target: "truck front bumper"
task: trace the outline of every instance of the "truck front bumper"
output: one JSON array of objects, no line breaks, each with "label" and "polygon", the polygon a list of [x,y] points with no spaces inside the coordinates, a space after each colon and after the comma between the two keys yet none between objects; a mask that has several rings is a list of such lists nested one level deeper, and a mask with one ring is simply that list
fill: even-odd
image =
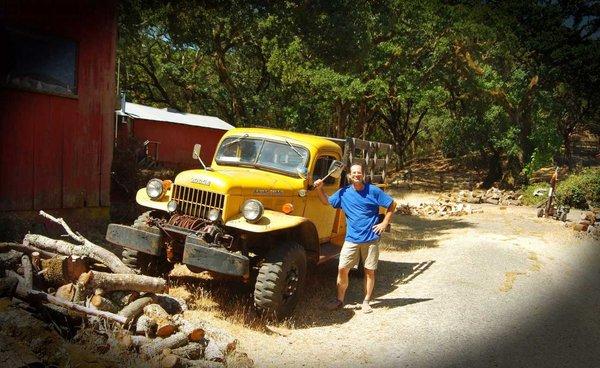
[{"label": "truck front bumper", "polygon": [[192,235],[186,237],[182,263],[227,275],[238,276],[246,278],[249,276],[249,258],[240,254],[232,253],[222,248],[211,247],[210,244],[199,237]]},{"label": "truck front bumper", "polygon": [[122,246],[126,248],[153,255],[159,255],[161,251],[162,239],[162,235],[159,230],[150,228],[147,231],[135,228],[130,226],[118,224],[109,224],[106,235],[106,240],[112,243]]}]

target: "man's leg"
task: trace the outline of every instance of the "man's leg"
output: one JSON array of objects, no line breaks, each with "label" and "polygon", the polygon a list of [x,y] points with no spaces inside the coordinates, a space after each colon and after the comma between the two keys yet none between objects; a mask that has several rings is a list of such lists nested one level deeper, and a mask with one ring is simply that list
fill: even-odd
[{"label": "man's leg", "polygon": [[375,278],[375,270],[371,270],[366,268],[364,270],[364,282],[365,296],[365,300],[370,301],[372,296],[373,288],[374,290]]},{"label": "man's leg", "polygon": [[370,299],[371,301],[375,282],[375,270],[377,269],[377,265],[379,257],[379,253],[378,242],[375,242],[364,246],[367,249],[363,249],[363,255],[366,250],[366,257],[364,260],[364,284],[365,298],[363,302],[362,307],[363,312],[368,313],[372,312],[372,309],[370,305]]},{"label": "man's leg", "polygon": [[337,281],[337,299],[342,302],[344,301],[345,295],[349,282],[349,273],[350,269],[348,268],[339,268],[338,270]]}]

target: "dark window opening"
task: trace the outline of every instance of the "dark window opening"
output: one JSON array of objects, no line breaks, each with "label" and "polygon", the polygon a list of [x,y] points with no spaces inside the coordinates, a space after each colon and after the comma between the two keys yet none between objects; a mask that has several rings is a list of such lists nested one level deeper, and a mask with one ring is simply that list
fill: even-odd
[{"label": "dark window opening", "polygon": [[70,96],[77,96],[77,82],[76,78],[77,64],[77,43],[70,39],[48,35],[42,35],[33,32],[15,28],[0,29],[0,38],[4,42],[5,60],[0,71],[3,85],[36,92],[56,94]]},{"label": "dark window opening", "polygon": [[[315,164],[315,168],[313,172],[313,182],[318,179],[320,179],[326,176],[328,172],[329,168],[331,164],[335,159],[335,157],[329,156],[320,156]],[[330,185],[335,183],[336,179],[330,176],[324,180],[325,185]]]}]

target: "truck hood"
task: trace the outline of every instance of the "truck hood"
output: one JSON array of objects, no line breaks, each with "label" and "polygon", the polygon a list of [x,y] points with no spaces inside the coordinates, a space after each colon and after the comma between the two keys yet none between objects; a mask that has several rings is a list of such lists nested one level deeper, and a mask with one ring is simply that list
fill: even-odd
[{"label": "truck hood", "polygon": [[250,196],[258,194],[267,194],[288,196],[300,189],[304,187],[304,179],[289,177],[284,175],[250,168],[240,168],[236,167],[217,171],[195,170],[184,171],[177,175],[174,182],[175,184],[225,194],[246,196]]}]

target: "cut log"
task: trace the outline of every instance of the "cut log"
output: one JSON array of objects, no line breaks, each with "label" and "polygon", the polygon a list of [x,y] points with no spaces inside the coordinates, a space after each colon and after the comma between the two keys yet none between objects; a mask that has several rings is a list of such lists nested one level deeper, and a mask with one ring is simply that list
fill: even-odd
[{"label": "cut log", "polygon": [[[176,328],[176,324],[172,321],[170,316],[160,305],[156,304],[150,304],[145,306],[143,310],[145,315],[151,319],[155,322],[157,326],[156,331],[156,335],[160,337],[166,337],[171,335],[175,332]],[[187,333],[186,336],[187,339]]]},{"label": "cut log", "polygon": [[24,283],[23,287],[27,289],[33,289],[33,267],[28,255],[23,255],[21,259],[22,267],[23,269]]},{"label": "cut log", "polygon": [[125,317],[105,311],[101,311],[90,308],[71,302],[66,301],[54,296],[35,290],[27,290],[18,285],[16,292],[18,298],[33,304],[38,303],[49,303],[88,315],[101,317],[124,324],[126,321]]},{"label": "cut log", "polygon": [[207,345],[204,351],[204,359],[215,362],[224,362],[226,352],[219,343],[214,340],[209,340]]},{"label": "cut log", "polygon": [[64,276],[63,271],[63,263],[66,258],[65,256],[58,256],[49,259],[41,260],[41,266],[44,272],[43,273],[44,282],[51,286],[57,287],[72,282],[67,280]]},{"label": "cut log", "polygon": [[101,262],[109,267],[114,273],[129,274],[135,273],[121,261],[116,255],[109,251],[86,240],[83,245],[77,245],[59,240],[48,238],[38,234],[27,234],[25,237],[25,241],[39,248],[62,254],[69,255],[86,256]]},{"label": "cut log", "polygon": [[188,340],[194,342],[198,342],[204,339],[205,335],[205,330],[201,327],[183,318],[177,318],[176,322],[180,330],[188,334]]},{"label": "cut log", "polygon": [[163,350],[168,348],[171,349],[186,345],[188,342],[186,334],[184,332],[180,332],[163,339],[158,338],[146,345],[141,346],[140,351],[147,357],[152,357],[162,353]]},{"label": "cut log", "polygon": [[136,326],[135,331],[137,335],[143,335],[147,337],[151,337],[155,336],[156,332],[157,325],[155,321],[149,317],[145,315],[141,315],[136,322]]},{"label": "cut log", "polygon": [[118,307],[109,299],[104,297],[100,294],[95,294],[95,295],[91,297],[90,303],[95,306],[98,310],[108,311],[112,313],[116,313],[118,311]]},{"label": "cut log", "polygon": [[204,349],[205,347],[203,343],[197,342],[191,342],[186,345],[172,350],[172,353],[179,356],[184,358],[193,360],[202,358],[204,354]]},{"label": "cut log", "polygon": [[171,354],[167,355],[165,355],[161,357],[160,362],[160,366],[163,368],[175,368],[180,366],[180,359],[177,355]]},{"label": "cut log", "polygon": [[118,314],[126,318],[128,324],[130,323],[141,314],[143,313],[144,307],[153,302],[152,297],[146,296],[141,298],[137,299],[123,308]]},{"label": "cut log", "polygon": [[93,289],[100,288],[107,292],[119,290],[158,293],[165,291],[167,288],[166,280],[161,278],[132,274],[114,274],[95,271],[91,271],[81,274],[78,281],[88,289]]},{"label": "cut log", "polygon": [[81,274],[89,271],[89,267],[84,257],[73,255],[75,256],[70,256],[65,259],[63,265],[63,273],[68,280],[68,281],[73,282],[77,281]]},{"label": "cut log", "polygon": [[69,284],[63,285],[59,287],[56,291],[55,296],[61,299],[72,302],[75,298],[76,289],[74,284],[70,283]]}]

